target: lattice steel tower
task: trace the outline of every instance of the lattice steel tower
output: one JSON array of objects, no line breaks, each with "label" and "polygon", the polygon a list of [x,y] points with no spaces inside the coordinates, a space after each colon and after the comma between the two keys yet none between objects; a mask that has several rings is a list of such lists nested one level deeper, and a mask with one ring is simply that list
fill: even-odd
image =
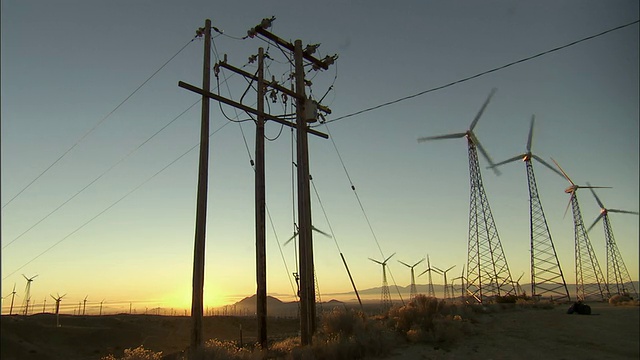
[{"label": "lattice steel tower", "polygon": [[581,188],[598,188],[600,187],[582,186],[575,185],[573,182],[555,160],[552,159],[563,175],[572,185],[565,189],[565,193],[571,194],[569,206],[571,206],[573,215],[575,239],[574,243],[575,249],[576,294],[579,301],[606,301],[609,296],[609,291],[596,256],[584,225],[577,197],[577,190]]},{"label": "lattice steel tower", "polygon": [[385,311],[392,307],[392,302],[386,275],[386,267],[388,260],[396,254],[394,253],[382,262],[371,258],[368,259],[382,266],[382,282],[381,299],[381,303],[382,311]]},{"label": "lattice steel tower", "polygon": [[431,268],[429,257],[427,254],[427,269],[418,275],[418,276],[422,276],[423,274],[428,273],[428,285],[427,296],[430,297],[436,297],[432,279],[431,271],[432,273],[433,271],[437,272],[437,270]]},{"label": "lattice steel tower", "polygon": [[531,293],[534,298],[547,297],[557,300],[570,300],[568,288],[559,262],[539,196],[532,162],[534,158],[557,174],[563,176],[560,172],[551,166],[541,158],[531,153],[533,131],[535,116],[532,116],[527,144],[527,152],[496,164],[495,167],[518,160],[522,160],[526,166],[530,203],[530,235]]},{"label": "lattice steel tower", "polygon": [[415,275],[414,268],[419,264],[426,260],[423,257],[421,260],[412,265],[410,265],[399,260],[397,261],[411,269],[410,272],[411,277],[410,281],[410,300],[414,300],[412,299],[417,295],[417,291],[415,283]]},{"label": "lattice steel tower", "polygon": [[446,135],[418,138],[419,142],[431,140],[457,138],[466,137],[468,145],[469,168],[470,174],[470,199],[468,245],[467,278],[467,294],[469,298],[481,303],[489,300],[493,297],[514,294],[515,289],[488,201],[484,189],[479,164],[477,151],[479,150],[496,172],[493,162],[476,137],[473,130],[495,91],[494,88],[472,122],[470,128],[466,132]]},{"label": "lattice steel tower", "polygon": [[640,213],[631,211],[605,208],[603,204],[592,189],[590,189],[597,202],[601,209],[600,214],[588,229],[589,232],[602,218],[603,223],[606,243],[607,267],[607,275],[606,280],[609,290],[621,295],[632,295],[634,299],[638,299],[638,293],[629,274],[616,243],[609,218],[608,213],[620,213],[637,215]]}]

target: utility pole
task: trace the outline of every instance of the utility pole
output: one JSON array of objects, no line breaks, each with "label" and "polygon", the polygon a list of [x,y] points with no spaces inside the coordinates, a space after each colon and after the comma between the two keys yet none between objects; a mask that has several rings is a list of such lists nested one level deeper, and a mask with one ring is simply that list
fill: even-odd
[{"label": "utility pole", "polygon": [[256,124],[255,161],[255,220],[256,242],[256,268],[257,274],[256,278],[257,284],[256,297],[257,303],[258,333],[258,341],[263,349],[267,349],[267,307],[266,270],[266,231],[265,208],[266,201],[265,197],[265,164],[264,131],[265,120],[264,115],[264,49],[260,46],[258,55],[257,104],[257,108],[258,112]]},{"label": "utility pole", "polygon": [[[269,120],[297,129],[298,183],[299,233],[300,251],[301,279],[301,332],[303,345],[310,344],[315,327],[315,293],[313,263],[313,252],[311,232],[311,217],[307,133],[327,139],[327,135],[308,127],[307,122],[316,121],[315,115],[318,109],[330,114],[329,109],[307,98],[304,90],[305,84],[303,59],[312,63],[315,70],[327,69],[338,56],[327,56],[322,61],[312,56],[316,46],[310,45],[303,51],[301,40],[296,40],[296,46],[266,31],[273,19],[263,19],[262,23],[249,30],[249,37],[261,36],[294,53],[295,61],[295,92],[280,85],[274,80],[265,83],[262,75],[256,76],[227,63],[226,57],[215,65],[217,75],[220,67],[227,69],[258,83],[258,110],[210,92],[208,88],[201,88],[179,81],[178,86],[206,97],[237,108],[258,117],[256,139],[256,236],[257,292],[259,332],[259,342],[266,344],[266,254],[263,247],[265,235],[264,204],[264,121]],[[266,86],[276,90],[296,100],[296,124],[286,120],[264,112],[263,106],[264,90]],[[259,68],[262,68],[263,54],[259,57]]]},{"label": "utility pole", "polygon": [[[204,283],[205,249],[207,202],[208,176],[209,136],[209,100],[208,96],[202,96],[202,103],[198,182],[195,239],[192,287],[192,306],[191,311],[192,327],[190,349],[194,357],[200,351],[204,342],[202,331],[203,325],[203,297]],[[204,28],[198,29],[197,34],[200,38],[204,34],[203,89],[208,92],[210,88],[210,65],[211,23],[210,19],[206,19]]]}]

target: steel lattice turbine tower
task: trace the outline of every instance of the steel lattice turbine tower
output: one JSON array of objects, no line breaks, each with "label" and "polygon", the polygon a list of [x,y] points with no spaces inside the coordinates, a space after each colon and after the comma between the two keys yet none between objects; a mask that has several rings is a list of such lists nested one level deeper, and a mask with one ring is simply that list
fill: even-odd
[{"label": "steel lattice turbine tower", "polygon": [[574,242],[575,250],[576,293],[578,301],[604,301],[608,299],[609,295],[609,291],[596,256],[584,225],[577,197],[577,190],[581,188],[600,188],[602,187],[582,186],[575,185],[573,182],[555,160],[552,159],[565,178],[570,182],[571,186],[565,189],[565,193],[570,194],[570,201],[568,205],[572,208],[575,238]]},{"label": "steel lattice turbine tower", "polygon": [[388,260],[396,254],[394,253],[382,262],[371,258],[368,259],[382,266],[382,283],[381,298],[381,302],[382,310],[385,311],[392,307],[392,303],[389,288],[386,275],[386,268]]},{"label": "steel lattice turbine tower", "polygon": [[493,217],[483,186],[477,152],[479,150],[497,173],[493,162],[478,140],[473,131],[479,119],[484,111],[495,91],[494,88],[472,122],[470,128],[466,132],[446,135],[419,138],[418,142],[440,139],[446,139],[466,137],[468,145],[469,168],[470,174],[470,199],[468,245],[467,276],[467,293],[471,299],[481,303],[494,297],[513,294],[515,289]]},{"label": "steel lattice turbine tower", "polygon": [[556,300],[570,299],[569,292],[552,239],[539,196],[531,159],[535,159],[559,175],[563,176],[561,172],[555,169],[541,158],[531,153],[533,131],[535,116],[532,116],[526,148],[527,152],[498,163],[494,167],[522,159],[526,166],[530,203],[530,221],[531,293],[533,297],[551,297]]},{"label": "steel lattice turbine tower", "polygon": [[427,296],[430,297],[436,297],[434,288],[432,278],[431,272],[433,271],[437,272],[437,270],[431,268],[429,257],[427,254],[427,269],[418,275],[418,276],[422,276],[423,274],[428,273],[428,285]]},{"label": "steel lattice turbine tower", "polygon": [[410,265],[399,260],[397,261],[411,269],[410,272],[411,277],[410,282],[411,280],[410,287],[410,300],[411,300],[417,295],[417,291],[415,283],[415,275],[414,270],[415,266],[416,266],[426,260],[423,257],[421,260],[412,265]]},{"label": "steel lattice turbine tower", "polygon": [[454,265],[445,270],[440,269],[434,266],[434,269],[437,269],[443,275],[444,279],[444,290],[443,299],[449,299],[453,294],[453,289],[451,289],[451,294],[449,290],[449,285],[447,279],[447,272],[454,268],[456,266]]},{"label": "steel lattice turbine tower", "polygon": [[606,281],[610,290],[614,290],[612,287],[615,285],[615,292],[621,295],[631,295],[634,299],[638,299],[638,293],[629,274],[616,243],[608,214],[611,213],[621,213],[638,215],[638,212],[614,209],[607,209],[596,195],[593,189],[590,189],[597,202],[601,209],[600,214],[588,229],[589,232],[602,218],[603,223],[606,243],[607,265],[607,274]]},{"label": "steel lattice turbine tower", "polygon": [[28,315],[28,309],[31,296],[30,295],[31,284],[32,282],[38,275],[36,275],[30,278],[27,278],[23,273],[23,276],[27,282],[25,289],[25,294],[23,300],[23,313],[25,316]]}]

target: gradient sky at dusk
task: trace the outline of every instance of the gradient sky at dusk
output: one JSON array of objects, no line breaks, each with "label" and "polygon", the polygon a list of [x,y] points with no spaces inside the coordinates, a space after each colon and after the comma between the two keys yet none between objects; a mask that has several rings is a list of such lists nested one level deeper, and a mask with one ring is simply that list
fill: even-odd
[{"label": "gradient sky at dusk", "polygon": [[[19,296],[26,286],[22,274],[36,277],[31,294],[38,305],[47,294],[67,293],[66,303],[76,304],[87,296],[91,302],[147,302],[169,307],[187,306],[190,302],[197,170],[197,147],[100,215],[96,216],[196,145],[199,140],[199,103],[136,151],[130,152],[198,100],[198,96],[176,86],[179,80],[201,86],[203,40],[190,41],[207,18],[227,35],[214,34],[214,58],[227,53],[229,63],[241,68],[265,41],[256,39],[237,40],[265,17],[277,16],[272,32],[287,40],[301,39],[304,44],[321,43],[318,56],[339,54],[336,64],[325,72],[311,73],[313,96],[322,100],[333,111],[328,120],[468,77],[639,19],[639,1],[442,1],[327,1],[184,2],[158,1],[2,1],[1,139],[2,145],[2,297],[10,293],[14,283]],[[462,139],[417,144],[418,137],[465,131],[492,88],[498,89],[474,132],[496,162],[524,152],[530,117],[536,115],[532,152],[549,161],[552,156],[577,184],[612,186],[597,193],[610,209],[639,210],[639,34],[637,24],[451,87],[327,125],[356,189],[383,253],[379,251],[331,141],[310,136],[311,173],[339,245],[360,289],[380,286],[380,267],[367,259],[396,254],[389,265],[397,285],[408,286],[409,272],[395,260],[413,263],[429,254],[432,264],[458,274],[467,257],[469,182],[466,142]],[[220,305],[255,293],[253,175],[242,132],[253,154],[255,131],[251,122],[229,123],[212,100],[211,129],[222,128],[212,137],[206,263],[205,294],[208,307]],[[529,276],[528,195],[524,163],[504,165],[500,177],[487,170],[481,174],[513,278]],[[267,141],[267,202],[280,244],[292,235],[291,134],[286,128],[275,141]],[[541,198],[567,282],[575,283],[573,226],[570,214],[565,217],[567,181],[534,162]],[[352,289],[333,240],[315,235],[315,260],[319,286],[324,298]],[[282,248],[289,274],[285,270],[273,227],[267,226],[268,293],[291,298],[290,273],[296,270],[293,243]],[[639,227],[637,215],[611,214],[615,238],[633,280],[638,280]],[[599,209],[588,189],[577,192],[586,226],[598,216]],[[271,45],[268,73],[285,80],[289,67],[282,53]],[[236,75],[220,86],[220,94],[239,100],[248,83]],[[589,235],[602,269],[606,271],[603,229],[598,225]],[[8,201],[104,118],[103,122],[36,182],[7,205]],[[313,193],[313,226],[327,231],[329,226]],[[26,234],[19,236],[115,164],[114,168]],[[106,116],[187,43],[187,47],[111,115]],[[265,130],[269,138],[278,137],[280,126],[270,121]],[[256,94],[250,89],[244,102],[253,106]],[[224,107],[225,115],[236,116],[232,108]],[[247,72],[255,72],[255,64],[246,65]],[[280,102],[270,110],[282,113]]]}]

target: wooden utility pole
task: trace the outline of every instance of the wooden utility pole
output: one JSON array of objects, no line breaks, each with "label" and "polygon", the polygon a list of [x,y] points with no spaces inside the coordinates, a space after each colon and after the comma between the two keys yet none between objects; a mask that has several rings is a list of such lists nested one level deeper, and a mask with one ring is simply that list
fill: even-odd
[{"label": "wooden utility pole", "polygon": [[256,291],[258,328],[258,341],[263,350],[267,348],[267,301],[266,278],[266,247],[265,192],[265,160],[264,127],[265,123],[264,112],[264,94],[265,90],[264,81],[264,70],[263,66],[264,58],[264,49],[260,46],[258,56],[257,103],[257,108],[258,112],[256,124],[255,161],[255,220],[256,242],[256,255],[257,287]]},{"label": "wooden utility pole", "polygon": [[315,327],[315,287],[313,275],[313,255],[310,200],[308,152],[308,144],[306,130],[307,126],[305,114],[306,97],[305,92],[303,55],[301,39],[294,42],[294,54],[296,102],[297,166],[298,212],[298,220],[299,226],[298,235],[300,256],[299,257],[300,281],[301,325],[301,341],[303,345],[310,344]]},{"label": "wooden utility pole", "polygon": [[[203,301],[204,279],[206,226],[207,202],[208,178],[209,134],[209,97],[202,95],[202,102],[200,142],[196,220],[192,288],[192,304],[191,311],[192,327],[190,347],[193,354],[197,354],[202,348],[204,341],[202,332],[203,316]],[[204,35],[204,48],[203,81],[202,89],[208,92],[210,88],[210,71],[211,21],[206,18],[205,27],[197,30],[198,37]]]}]

